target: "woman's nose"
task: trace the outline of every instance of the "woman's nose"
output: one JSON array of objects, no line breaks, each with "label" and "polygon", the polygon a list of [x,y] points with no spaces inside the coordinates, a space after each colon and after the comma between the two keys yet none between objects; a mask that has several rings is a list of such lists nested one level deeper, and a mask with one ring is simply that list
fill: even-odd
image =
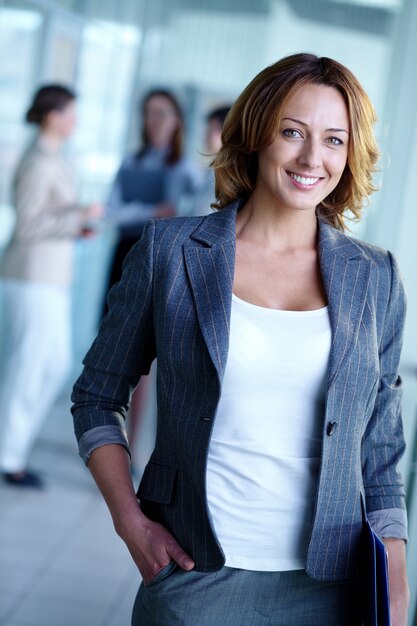
[{"label": "woman's nose", "polygon": [[315,169],[321,166],[322,162],[321,147],[320,142],[316,141],[313,139],[309,139],[303,142],[301,151],[298,159],[299,163],[307,167],[311,170]]}]

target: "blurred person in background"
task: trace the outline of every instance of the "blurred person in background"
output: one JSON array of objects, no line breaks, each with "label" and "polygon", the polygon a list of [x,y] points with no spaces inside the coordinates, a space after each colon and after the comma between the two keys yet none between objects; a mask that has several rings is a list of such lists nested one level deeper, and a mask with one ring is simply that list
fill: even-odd
[{"label": "blurred person in background", "polygon": [[103,214],[103,207],[97,203],[82,207],[77,201],[72,173],[61,153],[62,146],[72,134],[76,124],[75,93],[66,86],[51,84],[42,87],[38,90],[26,115],[26,121],[40,128],[36,138],[19,161],[13,183],[13,202],[16,218],[14,233],[5,251],[0,270],[4,312],[2,334],[3,341],[0,369],[0,469],[6,482],[23,487],[41,487],[43,482],[38,474],[28,469],[28,457],[43,422],[66,382],[71,362],[70,290],[72,281],[74,247],[76,239],[86,233],[90,234],[93,223]]},{"label": "blurred person in background", "polygon": [[[204,139],[204,155],[212,160],[221,148],[222,144],[221,134],[226,117],[230,109],[230,105],[226,106],[218,107],[209,112],[206,117],[206,125]],[[196,199],[193,212],[195,216],[209,214],[212,210],[211,206],[215,201],[215,180],[213,168],[207,167],[205,171],[204,182]]]},{"label": "blurred person in background", "polygon": [[[156,89],[148,92],[142,101],[142,145],[138,152],[127,156],[123,161],[115,179],[108,202],[107,211],[107,219],[118,228],[119,238],[111,265],[110,278],[107,291],[121,278],[123,262],[128,252],[141,236],[144,224],[147,219],[169,217],[177,214],[180,201],[184,196],[197,193],[204,179],[201,170],[184,156],[184,122],[182,109],[176,97],[168,90]],[[133,449],[140,419],[149,395],[150,377],[143,377],[133,397],[129,420],[129,435]],[[107,312],[107,301],[103,310]]]},{"label": "blurred person in background", "polygon": [[[132,616],[133,626],[268,626],[361,626],[363,572],[366,565],[363,544],[366,517],[388,550],[392,626],[406,626],[409,597],[405,553],[407,526],[403,481],[398,466],[405,448],[401,414],[402,383],[398,373],[406,302],[399,269],[392,253],[345,235],[347,218],[358,217],[375,187],[372,180],[379,154],[373,130],[376,117],[373,105],[353,73],[332,59],[296,53],[259,72],[238,98],[227,117],[222,133],[223,145],[215,159],[217,210],[207,216],[149,221],[125,265],[122,280],[109,294],[110,310],[84,362],[85,367],[74,387],[72,412],[80,453],[91,471],[109,507],[116,530],[126,544],[142,576]],[[155,446],[136,495],[129,469],[129,445],[123,425],[131,391],[157,357],[158,421]]]},{"label": "blurred person in background", "polygon": [[142,101],[142,116],[141,147],[138,152],[125,157],[115,178],[107,205],[106,217],[118,230],[119,238],[111,267],[109,288],[120,280],[123,262],[130,249],[140,239],[146,219],[176,216],[181,198],[185,195],[195,192],[201,184],[202,177],[199,170],[184,154],[184,122],[182,110],[176,97],[170,91],[159,89],[148,92]]},{"label": "blurred person in background", "polygon": [[217,154],[222,146],[222,131],[225,120],[230,109],[230,105],[226,105],[215,109],[208,113],[206,120],[205,147],[209,155],[214,156]]}]

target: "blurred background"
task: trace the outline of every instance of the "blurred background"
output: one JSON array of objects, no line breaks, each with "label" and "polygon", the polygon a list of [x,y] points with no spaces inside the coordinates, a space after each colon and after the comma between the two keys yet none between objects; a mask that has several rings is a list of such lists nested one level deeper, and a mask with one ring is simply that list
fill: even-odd
[{"label": "blurred background", "polygon": [[[35,88],[50,81],[68,84],[77,91],[77,128],[66,153],[76,171],[79,198],[85,203],[106,201],[122,157],[139,146],[140,111],[137,103],[149,88],[162,87],[172,90],[182,103],[186,125],[186,152],[189,159],[203,165],[204,137],[207,112],[233,100],[256,73],[286,54],[305,51],[335,58],[353,70],[372,98],[379,115],[377,134],[383,153],[378,181],[382,190],[373,197],[360,224],[352,224],[353,235],[391,250],[397,256],[406,284],[409,306],[401,373],[404,380],[404,422],[408,447],[402,465],[408,496],[410,541],[408,545],[411,594],[410,625],[417,626],[417,430],[417,293],[415,275],[417,264],[417,218],[415,184],[417,176],[417,2],[410,0],[37,0],[22,2],[0,0],[0,255],[12,234],[11,183],[16,164],[33,131],[22,121]],[[68,407],[71,383],[80,371],[82,358],[96,332],[115,234],[109,227],[90,240],[79,240],[76,246],[76,264],[73,288],[73,372],[65,392],[50,416],[34,452],[34,460],[44,472],[48,487],[42,494],[24,493],[0,485],[0,625],[61,626],[77,623],[84,626],[122,626],[129,623],[129,613],[138,581],[125,548],[113,534],[109,517],[76,453]],[[147,403],[143,437],[138,444],[139,470],[152,443],[153,397]]]}]

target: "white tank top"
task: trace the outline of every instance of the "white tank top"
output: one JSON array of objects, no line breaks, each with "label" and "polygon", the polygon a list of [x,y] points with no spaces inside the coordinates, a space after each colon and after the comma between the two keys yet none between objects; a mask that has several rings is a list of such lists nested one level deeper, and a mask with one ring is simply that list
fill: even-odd
[{"label": "white tank top", "polygon": [[324,398],[331,337],[327,307],[312,311],[284,311],[266,308],[245,302],[233,295],[232,304],[229,351],[219,403],[209,448],[207,471],[207,499],[214,529],[225,554],[226,566],[261,571],[284,571],[304,568],[313,513],[320,459],[324,414]]}]

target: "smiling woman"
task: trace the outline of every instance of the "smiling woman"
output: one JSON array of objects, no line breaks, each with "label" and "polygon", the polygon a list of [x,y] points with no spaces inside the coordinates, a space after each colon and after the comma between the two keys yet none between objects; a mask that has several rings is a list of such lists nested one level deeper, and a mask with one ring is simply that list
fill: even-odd
[{"label": "smiling woman", "polygon": [[[320,94],[321,105],[316,108],[322,113],[315,130],[325,133],[322,139],[329,144],[338,145],[343,144],[347,162],[338,185],[322,198],[319,211],[336,227],[344,231],[347,208],[356,218],[360,217],[364,202],[375,189],[372,179],[379,153],[373,132],[376,115],[373,105],[355,76],[345,67],[333,60],[323,57],[319,59],[313,55],[304,54],[289,56],[259,73],[240,95],[229,115],[222,134],[223,148],[217,156],[214,164],[217,184],[217,202],[214,207],[221,209],[239,197],[250,195],[254,190],[258,173],[258,152],[273,142],[279,129],[289,138],[312,139],[307,120],[300,119],[288,106],[295,106],[294,97],[298,101],[296,106],[306,106],[310,115],[316,97]],[[295,93],[302,87],[304,96]]]},{"label": "smiling woman", "polygon": [[[204,217],[151,220],[126,261],[121,282],[109,293],[110,310],[84,362],[85,369],[75,385],[73,413],[80,450],[106,500],[117,531],[127,545],[143,577],[133,611],[132,626],[263,626],[267,624],[334,626],[362,626],[363,610],[358,578],[364,522],[363,505],[374,530],[383,538],[389,553],[392,626],[406,626],[408,597],[405,562],[406,520],[402,479],[397,467],[404,450],[400,404],[401,380],[397,375],[405,306],[398,266],[390,253],[344,235],[346,210],[358,215],[370,192],[378,151],[371,131],[375,115],[367,95],[351,72],[333,60],[301,53],[281,60],[257,75],[231,108],[224,124],[222,148],[214,160],[218,211]],[[135,497],[129,470],[128,445],[123,423],[132,390],[157,356],[158,423],[155,447]]]}]

